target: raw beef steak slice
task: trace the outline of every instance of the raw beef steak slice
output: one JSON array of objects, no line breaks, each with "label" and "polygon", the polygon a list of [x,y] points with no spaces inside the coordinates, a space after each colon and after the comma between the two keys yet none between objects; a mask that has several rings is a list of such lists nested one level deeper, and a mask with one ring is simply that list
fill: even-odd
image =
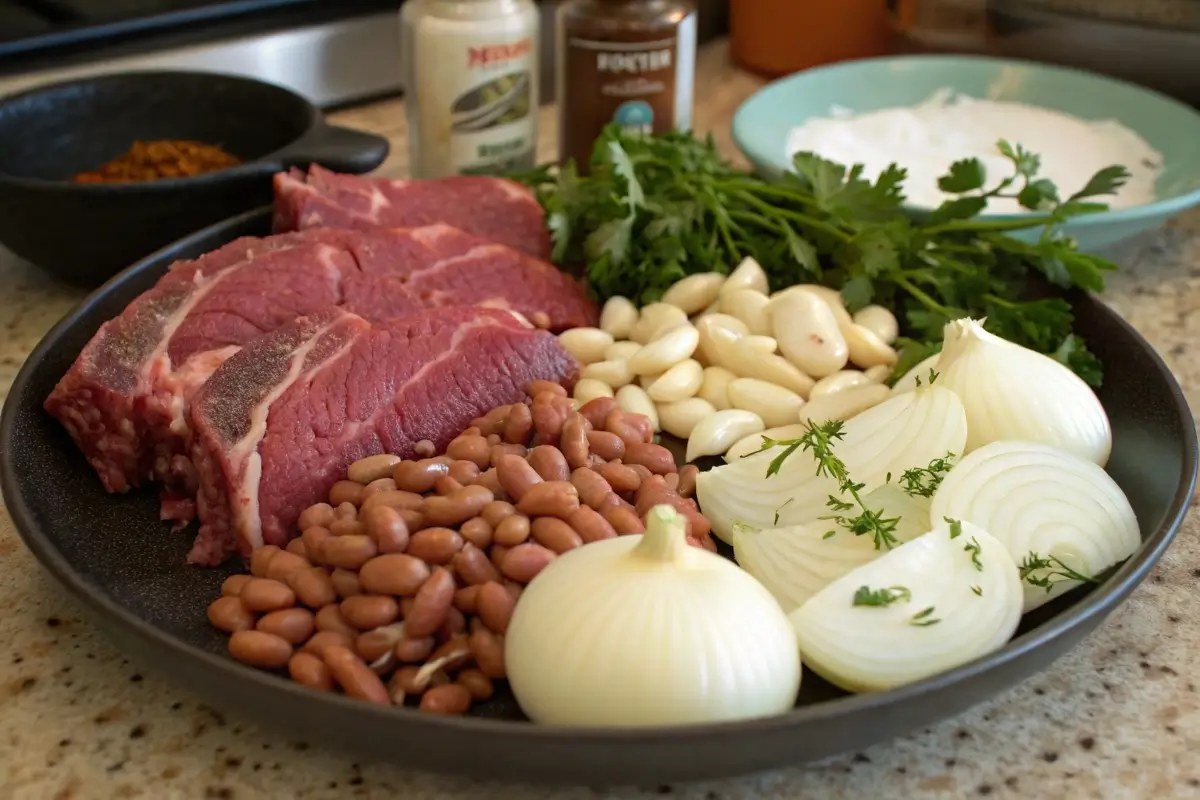
[{"label": "raw beef steak slice", "polygon": [[429,439],[441,450],[475,418],[495,407],[524,399],[524,388],[531,380],[544,379],[571,385],[579,367],[551,334],[534,329],[510,312],[479,308],[449,307],[375,324],[338,308],[301,318],[254,342],[226,361],[194,396],[190,411],[194,434],[192,456],[201,480],[197,504],[202,527],[188,561],[204,564],[218,563],[237,549],[244,555],[264,544],[285,545],[302,510],[323,498],[353,460],[386,452],[411,458],[416,442]]},{"label": "raw beef steak slice", "polygon": [[412,229],[357,231],[326,229],[238,240],[195,260],[177,263],[156,285],[131,303],[121,315],[102,326],[45,403],[45,408],[65,425],[109,491],[120,492],[154,477],[165,482],[172,493],[164,505],[165,518],[188,519],[187,499],[196,489],[187,453],[188,420],[186,414],[187,399],[221,363],[243,345],[297,317],[338,304],[372,320],[390,319],[434,306],[454,304],[511,308],[554,329],[595,324],[597,309],[577,283],[547,263],[448,226],[438,225]]},{"label": "raw beef steak slice", "polygon": [[434,180],[394,180],[339,174],[314,165],[306,173],[296,168],[275,176],[275,230],[279,232],[324,227],[361,229],[422,226],[441,222],[515,248],[538,258],[549,259],[551,250],[542,208],[531,192],[516,182],[495,177],[457,176]]}]

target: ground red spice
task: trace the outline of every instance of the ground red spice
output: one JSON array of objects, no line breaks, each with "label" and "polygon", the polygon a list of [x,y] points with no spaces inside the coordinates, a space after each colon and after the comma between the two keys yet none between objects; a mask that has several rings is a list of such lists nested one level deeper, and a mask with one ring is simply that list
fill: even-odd
[{"label": "ground red spice", "polygon": [[221,170],[240,164],[241,160],[216,146],[193,141],[181,140],[157,140],[153,141],[136,141],[129,151],[94,170],[77,174],[72,180],[79,183],[105,183],[150,181],[168,178],[190,177]]}]

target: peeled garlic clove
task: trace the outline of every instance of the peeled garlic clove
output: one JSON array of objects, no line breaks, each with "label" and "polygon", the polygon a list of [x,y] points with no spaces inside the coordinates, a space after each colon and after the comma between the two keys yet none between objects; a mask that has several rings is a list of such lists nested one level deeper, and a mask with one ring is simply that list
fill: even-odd
[{"label": "peeled garlic clove", "polygon": [[699,343],[699,332],[695,327],[686,323],[670,330],[666,334],[642,347],[638,352],[631,357],[628,363],[631,370],[638,375],[661,373],[678,363],[691,357]]},{"label": "peeled garlic clove", "polygon": [[695,359],[686,359],[673,366],[659,376],[649,385],[645,387],[650,398],[658,403],[667,403],[679,401],[694,396],[703,384],[704,370]]},{"label": "peeled garlic clove", "polygon": [[623,339],[628,337],[639,318],[638,308],[627,298],[620,296],[613,296],[606,301],[601,312],[599,325],[601,329],[608,333],[616,339]]},{"label": "peeled garlic clove", "polygon": [[731,292],[744,289],[750,289],[765,295],[769,289],[768,279],[766,273],[755,259],[747,256],[728,277],[721,289],[721,295]]},{"label": "peeled garlic clove", "polygon": [[885,344],[890,345],[895,341],[898,335],[898,322],[894,314],[888,309],[879,305],[869,305],[856,312],[853,316],[853,323],[867,329]]},{"label": "peeled garlic clove", "polygon": [[629,362],[624,360],[603,360],[586,365],[581,372],[581,378],[600,381],[615,389],[622,387],[631,382],[635,376],[629,366]]},{"label": "peeled garlic clove", "polygon": [[751,378],[738,378],[727,386],[728,397],[733,408],[750,411],[758,415],[767,427],[776,427],[786,425],[797,419],[797,415],[805,401],[797,394],[774,384]]},{"label": "peeled garlic clove", "polygon": [[806,292],[814,294],[824,302],[834,316],[839,327],[851,324],[853,320],[846,308],[844,300],[840,292],[834,289],[817,284],[800,284],[777,292],[771,296],[772,303],[768,309],[769,313],[774,313],[775,301],[791,293],[798,292]]},{"label": "peeled garlic clove", "polygon": [[898,355],[896,351],[885,343],[868,329],[860,325],[853,324],[842,328],[841,332],[844,337],[849,349],[849,360],[857,366],[864,369],[882,365],[890,366],[895,364],[898,359]]},{"label": "peeled garlic clove", "polygon": [[578,361],[584,365],[604,360],[606,356],[606,351],[614,342],[613,336],[601,329],[584,327],[567,330],[558,335],[559,341],[563,348]]},{"label": "peeled garlic clove", "polygon": [[882,383],[886,381],[891,377],[893,370],[893,366],[881,364],[870,368],[864,371],[864,373],[868,380],[875,383]]},{"label": "peeled garlic clove", "polygon": [[821,422],[829,420],[848,420],[889,398],[890,392],[888,387],[877,384],[866,384],[814,398],[799,410],[798,416],[801,422],[810,421]]},{"label": "peeled garlic clove", "polygon": [[893,396],[914,390],[918,385],[918,379],[921,384],[927,384],[931,373],[936,377],[940,356],[940,352],[924,359],[898,379],[892,386],[891,392]]},{"label": "peeled garlic clove", "polygon": [[1111,428],[1107,414],[1091,388],[1066,366],[1049,357],[1007,341],[985,330],[978,321],[963,319],[949,323],[945,329],[943,349],[937,368],[936,384],[954,391],[962,400],[967,412],[969,433],[965,453],[994,441],[1015,440],[1038,442],[1058,447],[1102,466],[1107,462],[1112,445]]},{"label": "peeled garlic clove", "polygon": [[757,335],[768,335],[771,329],[770,320],[765,310],[770,300],[765,294],[751,289],[742,289],[721,293],[721,311],[742,321],[751,333]]},{"label": "peeled garlic clove", "polygon": [[504,656],[509,684],[523,712],[536,723],[591,726],[653,726],[710,723],[774,715],[792,710],[800,686],[801,666],[791,625],[773,597],[747,573],[717,554],[686,544],[687,519],[668,506],[656,506],[646,516],[646,534],[616,537],[592,543],[558,556],[524,590],[506,631]]},{"label": "peeled garlic clove", "polygon": [[573,398],[583,404],[598,397],[614,397],[614,391],[612,387],[601,381],[590,378],[583,378],[576,382],[573,393]]},{"label": "peeled garlic clove", "polygon": [[605,350],[604,357],[605,360],[627,360],[640,350],[642,345],[631,341],[617,341],[612,344]]},{"label": "peeled garlic clove", "polygon": [[786,359],[778,355],[762,352],[743,339],[730,341],[722,336],[727,332],[715,331],[714,338],[718,351],[722,355],[720,363],[741,377],[755,378],[775,384],[794,392],[802,397],[807,397],[815,383],[811,378]]},{"label": "peeled garlic clove", "polygon": [[809,400],[848,389],[875,382],[866,373],[855,370],[841,370],[818,380],[810,393]]},{"label": "peeled garlic clove", "polygon": [[660,403],[657,407],[660,423],[663,431],[684,440],[688,439],[700,421],[716,413],[717,409],[708,401],[698,397],[691,397],[686,399],[668,403]]},{"label": "peeled garlic clove", "polygon": [[[877,549],[872,536],[854,534],[827,521],[819,521],[806,524],[777,528],[736,530],[733,544],[736,561],[772,593],[787,613],[793,611],[836,579],[862,565],[870,562],[890,551]],[[892,534],[901,542],[906,542],[925,534],[930,528],[929,498],[910,496],[892,483],[864,495],[864,503],[883,517],[898,519],[898,525]]]},{"label": "peeled garlic clove", "polygon": [[763,421],[758,415],[748,411],[732,409],[717,412],[700,421],[694,428],[688,439],[686,454],[686,460],[690,462],[707,455],[721,455],[737,440],[765,428]]},{"label": "peeled garlic clove", "polygon": [[849,354],[847,342],[838,327],[836,319],[825,302],[810,291],[792,291],[772,302],[771,318],[774,336],[784,357],[806,374],[819,378],[836,372],[846,365]]},{"label": "peeled garlic clove", "polygon": [[676,306],[689,316],[701,311],[717,300],[720,291],[726,279],[724,275],[713,272],[690,275],[676,282],[662,295],[662,302]]},{"label": "peeled garlic clove", "polygon": [[[864,484],[868,491],[887,483],[889,473],[897,479],[909,468],[925,468],[935,459],[942,459],[949,453],[961,453],[967,437],[966,413],[957,395],[937,385],[894,397],[851,418],[842,425],[842,438],[832,448],[854,480]],[[697,479],[697,499],[717,536],[730,543],[735,522],[761,528],[807,523],[829,513],[825,500],[839,491],[837,481],[817,472],[817,463],[811,452],[799,450],[789,455],[781,464],[778,473],[767,479],[767,469],[782,449],[776,448],[743,457],[701,473]]]},{"label": "peeled garlic clove", "polygon": [[719,356],[717,344],[713,340],[713,328],[721,328],[733,334],[733,338],[738,338],[749,334],[749,330],[746,325],[736,318],[725,314],[714,313],[704,315],[696,320],[695,325],[700,335],[698,350],[701,358],[710,366],[717,365]]},{"label": "peeled garlic clove", "polygon": [[749,454],[759,451],[763,445],[763,436],[778,441],[796,439],[801,437],[808,431],[809,427],[807,423],[794,423],[787,425],[770,428],[760,432],[756,432],[740,439],[727,449],[724,457],[727,462],[732,462]]},{"label": "peeled garlic clove", "polygon": [[[1015,632],[1021,616],[1022,591],[1017,568],[1004,546],[987,532],[967,522],[951,524],[941,520],[933,530],[839,577],[789,615],[806,665],[831,682],[851,692],[888,690],[958,667],[1002,647]],[[855,604],[863,589],[874,593],[887,592],[892,599],[886,605]]]},{"label": "peeled garlic clove", "polygon": [[736,377],[731,371],[719,366],[707,366],[704,370],[701,386],[697,393],[699,397],[707,401],[717,410],[725,410],[731,407],[727,392],[728,386]]},{"label": "peeled garlic clove", "polygon": [[[931,513],[936,520],[947,516],[970,522],[991,531],[1020,565],[1030,558],[1057,558],[1081,575],[1096,576],[1132,555],[1141,544],[1138,522],[1126,496],[1112,478],[1095,463],[1050,445],[1006,440],[985,445],[966,456],[945,476],[933,497]],[[1061,574],[1051,575],[1048,587],[1024,583],[1024,612],[1028,612],[1081,583]],[[1047,578],[1048,569],[1030,570],[1030,579]]]},{"label": "peeled garlic clove", "polygon": [[743,346],[750,348],[758,352],[768,354],[772,354],[776,352],[778,348],[778,343],[773,337],[764,335],[750,335],[742,338]]},{"label": "peeled garlic clove", "polygon": [[661,430],[660,423],[656,407],[645,390],[635,384],[628,384],[617,390],[615,396],[619,407],[625,412],[644,415],[650,420],[652,428],[656,432]]},{"label": "peeled garlic clove", "polygon": [[678,307],[668,304],[659,302],[648,305],[642,308],[639,319],[630,332],[628,338],[635,342],[643,345],[648,343],[670,329],[687,323],[687,315]]}]

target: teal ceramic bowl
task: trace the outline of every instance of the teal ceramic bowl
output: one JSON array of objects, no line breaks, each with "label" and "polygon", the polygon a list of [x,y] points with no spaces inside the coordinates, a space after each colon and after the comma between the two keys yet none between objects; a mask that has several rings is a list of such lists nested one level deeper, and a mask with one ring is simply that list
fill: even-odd
[{"label": "teal ceramic bowl", "polygon": [[[1049,108],[1090,120],[1114,119],[1137,133],[1164,156],[1163,170],[1156,184],[1157,201],[1149,204],[1103,212],[1072,220],[1065,228],[1082,249],[1093,251],[1162,225],[1170,218],[1200,203],[1200,112],[1157,92],[1090,72],[1024,61],[968,56],[895,56],[847,62],[805,71],[771,83],[749,98],[738,110],[732,123],[735,143],[762,174],[778,175],[790,168],[785,146],[790,131],[813,117],[828,117],[834,106],[862,112],[918,104],[942,87],[970,97],[1022,103]],[[1019,215],[987,214],[988,219],[1013,219]],[[1021,232],[1016,235],[1031,239],[1037,233]]]}]

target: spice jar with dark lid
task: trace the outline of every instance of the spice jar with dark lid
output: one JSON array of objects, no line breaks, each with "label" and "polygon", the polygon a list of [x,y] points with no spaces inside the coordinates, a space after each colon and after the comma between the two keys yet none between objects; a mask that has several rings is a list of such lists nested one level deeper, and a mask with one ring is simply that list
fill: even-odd
[{"label": "spice jar with dark lid", "polygon": [[630,132],[657,133],[692,128],[696,47],[696,9],[692,0],[568,0],[558,10],[556,47],[558,78],[560,160],[574,159],[581,171],[587,167],[596,139],[608,123],[617,123]]}]

